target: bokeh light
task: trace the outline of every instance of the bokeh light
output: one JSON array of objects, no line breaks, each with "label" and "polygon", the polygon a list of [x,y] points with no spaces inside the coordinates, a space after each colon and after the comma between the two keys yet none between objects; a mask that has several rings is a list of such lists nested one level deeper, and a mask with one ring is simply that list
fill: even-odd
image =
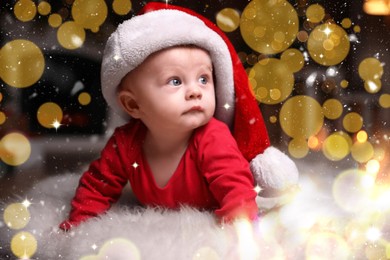
[{"label": "bokeh light", "polygon": [[20,232],[13,236],[13,237],[11,241],[11,250],[14,255],[20,259],[30,259],[36,252],[38,244],[36,239],[31,233],[27,232]]},{"label": "bokeh light", "polygon": [[318,150],[319,145],[320,147],[320,142],[318,137],[316,136],[310,136],[307,142],[308,147],[313,150]]},{"label": "bokeh light", "polygon": [[90,104],[91,100],[91,96],[90,94],[86,92],[83,92],[79,94],[78,99],[78,100],[80,104],[85,106],[86,105]]},{"label": "bokeh light", "polygon": [[48,22],[51,27],[55,28],[59,27],[62,23],[62,18],[59,14],[55,13],[56,14],[51,14],[48,19]]},{"label": "bokeh light", "polygon": [[98,31],[98,28],[103,24],[107,17],[108,8],[104,0],[75,0],[72,6],[71,12],[74,20],[78,25],[86,29],[94,30],[94,32]]},{"label": "bokeh light", "polygon": [[[371,175],[367,175],[364,171],[357,169],[349,169],[337,175],[333,184],[333,196],[336,203],[344,210],[348,212],[354,212],[356,213],[367,208],[370,202],[370,196],[372,192],[372,183],[373,179]],[[370,185],[366,185],[368,180]]]},{"label": "bokeh light", "polygon": [[35,17],[37,10],[36,6],[34,2],[30,0],[21,0],[17,1],[14,7],[14,13],[16,18],[23,22],[31,21]]},{"label": "bokeh light", "polygon": [[347,18],[344,18],[341,22],[342,27],[347,29],[351,27],[352,23],[351,19]]},{"label": "bokeh light", "polygon": [[369,93],[376,93],[381,89],[382,85],[381,78],[383,74],[383,67],[380,61],[375,58],[365,58],[359,65],[358,71],[359,75],[364,81],[364,86],[365,90]]},{"label": "bokeh light", "polygon": [[364,163],[368,161],[373,158],[374,153],[374,149],[371,143],[367,141],[365,142],[356,142],[352,145],[351,150],[351,154],[355,161],[359,162]]},{"label": "bokeh light", "polygon": [[381,107],[386,108],[390,108],[390,94],[382,94],[379,99],[379,103]]},{"label": "bokeh light", "polygon": [[362,130],[360,131],[356,134],[356,138],[358,142],[362,143],[367,141],[368,137],[368,135],[366,131]]},{"label": "bokeh light", "polygon": [[5,122],[7,118],[5,114],[6,113],[4,113],[0,111],[0,125],[4,124],[4,122]]},{"label": "bokeh light", "polygon": [[343,88],[347,88],[349,84],[350,83],[346,80],[342,80],[340,83],[340,86]]},{"label": "bokeh light", "polygon": [[283,62],[280,60],[273,58],[267,58],[257,62],[250,71],[249,76],[250,81],[256,98],[259,102],[267,104],[275,104],[279,103],[287,98],[291,93],[293,88],[294,82],[294,77],[292,72],[289,68],[287,63]]},{"label": "bokeh light", "polygon": [[0,159],[5,163],[12,166],[16,166],[20,165],[24,163],[29,159],[31,152],[31,145],[28,139],[22,134],[14,132],[15,133],[9,133],[1,138],[0,143]]},{"label": "bokeh light", "polygon": [[344,159],[350,152],[350,142],[349,144],[348,139],[347,135],[336,132],[327,137],[324,142],[322,147],[323,153],[326,157],[327,158],[332,161],[338,161]]},{"label": "bokeh light", "polygon": [[31,218],[30,213],[28,209],[24,204],[20,203],[12,203],[5,208],[3,215],[4,222],[9,228],[18,230],[23,228],[27,225]]},{"label": "bokeh light", "polygon": [[314,259],[318,260],[323,259],[323,260],[328,259],[349,259],[351,251],[349,247],[344,238],[339,235],[335,233],[329,232],[320,232],[314,234],[310,237],[305,250],[306,259]]},{"label": "bokeh light", "polygon": [[109,259],[123,259],[140,260],[141,256],[140,252],[136,245],[130,241],[126,239],[120,238],[116,238],[108,241],[103,244],[99,251],[97,255],[91,255],[85,256],[80,258],[80,260],[88,260]]},{"label": "bokeh light", "polygon": [[281,58],[280,56],[281,61],[282,61],[288,65],[289,70],[295,73],[299,71],[303,68],[304,64],[304,59],[303,55],[299,50],[295,49],[291,48],[293,49],[288,49],[282,53]]},{"label": "bokeh light", "polygon": [[353,27],[353,31],[357,33],[360,33],[361,31],[361,27],[358,25],[356,25]]},{"label": "bokeh light", "polygon": [[216,18],[216,22],[218,27],[223,31],[227,32],[231,32],[235,30],[239,27],[240,21],[240,16],[239,12],[235,9],[231,8],[224,8],[217,13]]},{"label": "bokeh light", "polygon": [[359,75],[363,80],[368,81],[366,80],[380,79],[382,76],[384,71],[381,63],[378,59],[374,58],[366,58],[359,64],[358,71]]},{"label": "bokeh light", "polygon": [[132,2],[129,0],[114,0],[112,4],[112,7],[115,13],[119,15],[127,15],[130,11],[132,7]]},{"label": "bokeh light", "polygon": [[359,131],[362,128],[363,124],[363,119],[361,115],[355,112],[350,112],[344,116],[342,123],[345,130],[351,133],[355,133]]},{"label": "bokeh light", "polygon": [[367,92],[370,93],[377,93],[381,88],[382,87],[382,83],[380,79],[369,79],[371,80],[366,80],[364,83],[364,87]]},{"label": "bokeh light", "polygon": [[257,0],[252,0],[245,8],[241,16],[240,25],[241,34],[245,42],[254,50],[260,53],[269,54],[279,53],[285,50],[295,41],[299,26],[298,16],[296,11],[290,3],[284,0],[277,1]]},{"label": "bokeh light", "polygon": [[28,40],[22,39],[17,39],[6,43],[0,50],[0,78],[9,85],[13,87],[22,88],[31,86],[39,80],[44,72],[45,64],[45,60],[42,52],[36,44]]},{"label": "bokeh light", "polygon": [[308,7],[306,11],[306,16],[308,21],[314,23],[318,23],[322,21],[325,16],[325,9],[319,4],[313,4]]},{"label": "bokeh light", "polygon": [[321,65],[329,66],[339,64],[345,59],[349,52],[350,48],[350,44],[349,39],[347,34],[342,27],[331,23],[326,23],[328,24],[323,24],[316,27],[314,29],[310,34],[307,47],[310,55],[312,59],[316,62]]},{"label": "bokeh light", "polygon": [[373,159],[373,160],[368,161],[366,165],[366,169],[367,173],[372,175],[377,176],[375,175],[379,172],[380,168],[380,164],[378,160]]},{"label": "bokeh light", "polygon": [[80,48],[83,44],[85,40],[86,35],[85,31],[78,23],[71,21],[67,21],[60,26],[57,32],[57,39],[61,46],[67,49],[73,50],[74,49]]},{"label": "bokeh light", "polygon": [[325,117],[332,120],[336,119],[340,117],[343,111],[343,107],[340,101],[336,99],[327,99],[323,104],[323,112]]},{"label": "bokeh light", "polygon": [[272,123],[276,123],[277,121],[278,120],[276,116],[270,116],[269,121]]},{"label": "bokeh light", "polygon": [[42,15],[48,15],[51,11],[51,7],[50,3],[49,3],[45,1],[41,1],[40,3],[39,1],[38,8],[38,13]]},{"label": "bokeh light", "polygon": [[307,139],[311,136],[316,135],[320,130],[323,124],[324,118],[322,108],[319,104],[318,101],[311,97],[302,95],[298,95],[291,98],[286,101],[283,105],[280,111],[279,117],[279,121],[282,128],[284,132],[288,135],[293,138],[303,138]]},{"label": "bokeh light", "polygon": [[304,138],[294,138],[289,142],[288,149],[290,155],[296,158],[303,158],[308,154],[309,150],[309,146],[307,140]]},{"label": "bokeh light", "polygon": [[49,128],[53,128],[56,126],[52,125],[56,122],[62,123],[61,122],[63,118],[63,113],[62,108],[57,104],[52,102],[49,102],[42,104],[37,111],[37,118],[39,123],[44,127]]}]

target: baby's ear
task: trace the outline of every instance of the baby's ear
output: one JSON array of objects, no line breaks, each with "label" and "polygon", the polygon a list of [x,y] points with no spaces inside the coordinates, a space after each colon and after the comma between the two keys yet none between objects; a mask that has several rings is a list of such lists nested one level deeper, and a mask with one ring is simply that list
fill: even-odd
[{"label": "baby's ear", "polygon": [[129,114],[132,118],[139,118],[139,107],[132,92],[128,90],[120,90],[118,93],[118,100],[125,112]]}]

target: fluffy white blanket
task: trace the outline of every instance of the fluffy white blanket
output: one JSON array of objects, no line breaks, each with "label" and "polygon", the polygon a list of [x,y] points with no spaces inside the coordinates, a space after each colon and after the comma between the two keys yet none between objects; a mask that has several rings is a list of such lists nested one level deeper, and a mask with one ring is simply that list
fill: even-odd
[{"label": "fluffy white blanket", "polygon": [[[74,175],[63,175],[48,178],[37,184],[26,196],[32,204],[28,207],[31,217],[27,226],[19,230],[9,229],[5,222],[0,229],[0,255],[12,255],[10,243],[16,233],[22,231],[28,232],[37,240],[37,249],[31,259],[81,259],[85,260],[98,259],[251,259],[363,259],[375,253],[386,257],[386,246],[367,239],[364,234],[353,233],[355,226],[357,231],[368,231],[362,229],[361,219],[354,219],[353,215],[342,210],[335,204],[330,191],[332,185],[326,186],[327,181],[320,184],[302,175],[300,182],[301,191],[289,198],[289,202],[281,207],[275,207],[263,214],[258,222],[254,223],[239,221],[229,225],[221,225],[216,222],[212,214],[189,208],[183,208],[179,211],[170,211],[159,209],[146,209],[125,207],[120,203],[112,208],[108,213],[87,222],[67,233],[58,230],[57,226],[66,216],[69,209],[69,204],[80,176]],[[383,236],[390,225],[385,218],[389,216],[389,210],[383,214],[380,230]],[[384,250],[369,251],[369,244]]]}]

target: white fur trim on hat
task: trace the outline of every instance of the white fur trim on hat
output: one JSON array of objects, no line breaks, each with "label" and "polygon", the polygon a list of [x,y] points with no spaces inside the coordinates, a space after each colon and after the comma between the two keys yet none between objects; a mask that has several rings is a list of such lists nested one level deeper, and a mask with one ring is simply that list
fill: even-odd
[{"label": "white fur trim on hat", "polygon": [[[126,74],[141,64],[150,54],[169,47],[190,44],[198,46],[208,51],[211,57],[216,78],[216,95],[217,103],[215,115],[216,117],[231,126],[234,116],[234,93],[233,68],[230,53],[226,44],[222,38],[213,30],[206,26],[203,21],[194,16],[181,11],[168,9],[149,12],[135,17],[120,24],[117,29],[108,39],[102,60],[101,75],[102,92],[109,106],[116,112],[120,114],[122,110],[117,101],[116,90],[122,79]],[[224,104],[228,104],[231,109],[226,109]]]},{"label": "white fur trim on hat", "polygon": [[268,189],[270,188],[274,190],[281,191],[285,190],[297,184],[298,183],[299,173],[297,168],[294,162],[286,155],[275,147],[268,147],[263,153],[256,156],[250,163],[251,170],[255,178],[257,183],[263,188]]}]

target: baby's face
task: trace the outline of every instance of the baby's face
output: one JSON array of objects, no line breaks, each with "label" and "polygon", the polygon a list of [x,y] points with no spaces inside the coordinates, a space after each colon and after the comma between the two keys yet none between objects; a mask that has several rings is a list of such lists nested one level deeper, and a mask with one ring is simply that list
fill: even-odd
[{"label": "baby's face", "polygon": [[157,52],[150,56],[139,66],[125,77],[122,82],[122,91],[127,91],[131,92],[137,107],[136,114],[131,116],[141,119],[150,130],[169,129],[172,131],[192,130],[207,123],[213,115],[215,110],[215,94],[211,59],[208,53],[202,49],[194,47],[174,47]]}]

